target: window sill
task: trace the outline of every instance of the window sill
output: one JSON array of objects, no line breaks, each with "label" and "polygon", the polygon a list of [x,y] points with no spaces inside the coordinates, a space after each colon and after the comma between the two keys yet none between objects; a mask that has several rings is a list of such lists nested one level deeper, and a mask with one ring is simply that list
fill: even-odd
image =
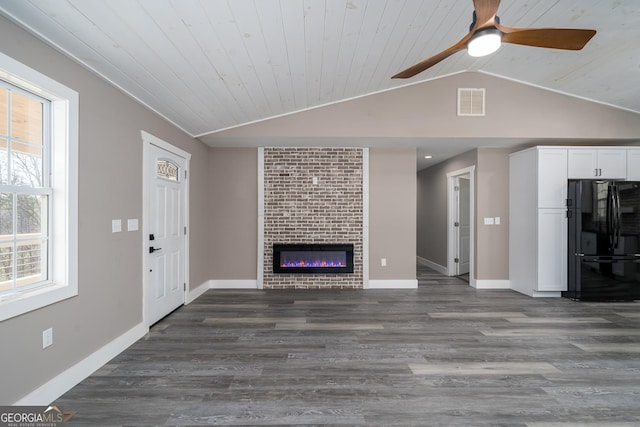
[{"label": "window sill", "polygon": [[70,285],[50,285],[28,291],[6,295],[0,298],[0,322],[61,301],[78,295],[77,289]]}]

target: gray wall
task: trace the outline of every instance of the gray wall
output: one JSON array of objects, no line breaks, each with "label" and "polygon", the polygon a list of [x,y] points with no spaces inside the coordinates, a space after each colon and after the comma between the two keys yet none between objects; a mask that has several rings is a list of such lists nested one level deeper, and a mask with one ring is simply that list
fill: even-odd
[{"label": "gray wall", "polygon": [[[370,150],[369,185],[369,221],[370,229],[369,238],[370,280],[412,280],[416,278],[416,177],[416,150],[412,148],[397,149],[373,148]],[[380,258],[387,258],[387,267],[381,267]]]},{"label": "gray wall", "polygon": [[[252,138],[286,141],[297,144],[307,142],[311,144],[334,139],[367,138],[367,144],[372,140],[386,142],[393,137],[395,146],[400,146],[406,139],[411,144],[419,143],[422,138],[444,138],[455,141],[462,138],[495,139],[495,146],[500,146],[500,138],[516,138],[531,141],[542,141],[616,139],[628,139],[637,140],[640,133],[639,114],[482,73],[466,72],[398,88],[346,101],[229,129],[202,137],[206,141],[215,144],[240,144],[253,143]],[[486,117],[459,117],[456,113],[456,94],[459,87],[486,88]]]},{"label": "gray wall", "polygon": [[[509,169],[508,155],[511,150],[503,149],[481,148],[477,152],[476,187],[476,219],[475,223],[476,237],[476,245],[475,249],[476,257],[476,280],[509,280],[509,274],[509,241],[508,237],[509,223]],[[484,217],[500,217],[500,225],[484,225]]]},{"label": "gray wall", "polygon": [[[207,229],[206,215],[208,148],[171,125],[107,83],[20,29],[0,16],[0,51],[79,92],[80,100],[79,163],[79,296],[0,322],[0,379],[0,404],[11,404],[138,324],[142,321],[142,232],[110,233],[112,219],[142,218],[142,146],[140,130],[145,130],[192,153],[191,174],[191,231]],[[192,232],[190,236],[190,284],[196,286],[209,278],[208,265],[201,254],[208,252],[209,240],[206,233]],[[54,344],[42,350],[42,330],[53,327]]]},{"label": "gray wall", "polygon": [[208,218],[212,251],[208,254],[209,278],[217,280],[256,280],[257,276],[258,190],[258,150],[254,148],[212,148],[209,154],[208,202],[210,214]]}]

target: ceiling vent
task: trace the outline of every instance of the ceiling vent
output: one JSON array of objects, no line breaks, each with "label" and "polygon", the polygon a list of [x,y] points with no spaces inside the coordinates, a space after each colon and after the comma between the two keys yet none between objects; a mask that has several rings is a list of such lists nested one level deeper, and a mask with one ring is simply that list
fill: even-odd
[{"label": "ceiling vent", "polygon": [[457,113],[458,116],[485,116],[485,98],[486,88],[458,88]]}]

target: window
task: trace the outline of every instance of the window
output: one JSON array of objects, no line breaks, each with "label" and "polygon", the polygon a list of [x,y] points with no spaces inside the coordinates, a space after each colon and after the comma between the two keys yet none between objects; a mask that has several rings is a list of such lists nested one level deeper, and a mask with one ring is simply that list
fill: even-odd
[{"label": "window", "polygon": [[77,156],[78,94],[70,89],[0,53],[0,321],[56,302],[77,295]]},{"label": "window", "polygon": [[47,268],[51,265],[50,258],[48,224],[50,216],[49,209],[51,193],[48,176],[49,165],[48,156],[49,139],[47,130],[50,105],[49,101],[22,90],[15,86],[0,80],[0,295],[46,284],[50,276]]},{"label": "window", "polygon": [[161,159],[157,161],[157,177],[160,178],[172,181],[179,181],[179,166],[169,160]]}]

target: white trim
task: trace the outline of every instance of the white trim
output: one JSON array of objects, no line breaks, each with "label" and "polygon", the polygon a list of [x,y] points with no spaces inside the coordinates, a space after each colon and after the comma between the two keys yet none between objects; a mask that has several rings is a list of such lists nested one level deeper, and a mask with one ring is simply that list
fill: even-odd
[{"label": "white trim", "polygon": [[17,23],[22,27],[26,29],[48,44],[91,71],[115,87],[164,119],[186,133],[195,138],[193,134],[187,130],[178,123],[151,105],[131,91],[125,86],[112,79],[109,75],[103,73],[100,69],[93,66],[91,61],[84,61],[80,59],[73,53],[41,32],[38,28],[27,23],[16,15],[9,13],[6,9],[2,8],[2,14],[4,14],[13,21]]},{"label": "white trim", "polygon": [[257,280],[209,280],[209,288],[212,289],[259,289]]},{"label": "white trim", "polygon": [[430,268],[444,275],[447,275],[448,271],[446,266],[443,266],[432,261],[421,257],[420,256],[416,256],[418,264],[420,264]]},{"label": "white trim", "polygon": [[474,280],[473,282],[469,281],[471,286],[477,289],[510,289],[510,280]]},{"label": "white trim", "polygon": [[[586,97],[577,95],[552,88],[539,85],[503,75],[482,70],[476,70],[475,72],[491,76],[535,88],[554,93],[580,100],[586,101],[621,110],[637,114],[639,111],[629,108],[620,106]],[[471,69],[466,71],[471,72]]]},{"label": "white trim", "polygon": [[362,173],[363,177],[362,202],[362,261],[363,289],[370,289],[369,252],[369,235],[370,231],[369,220],[369,194],[370,190],[369,177],[369,148],[362,148]]},{"label": "white trim", "polygon": [[188,290],[187,297],[187,298],[184,305],[189,304],[195,300],[203,294],[210,289],[210,280],[208,280],[196,288],[192,290]]},{"label": "white trim", "polygon": [[184,220],[184,224],[187,229],[184,242],[185,259],[184,262],[184,279],[186,286],[183,292],[183,303],[186,304],[189,297],[189,268],[190,262],[189,243],[190,227],[189,220],[190,178],[191,174],[190,167],[191,153],[181,149],[141,129],[141,135],[143,144],[142,169],[143,173],[142,186],[142,197],[143,201],[142,214],[142,274],[143,296],[142,303],[143,323],[149,327],[148,303],[149,283],[148,247],[149,245],[148,237],[149,233],[150,213],[148,208],[149,198],[148,190],[150,173],[148,158],[150,150],[150,145],[153,145],[185,159],[185,166],[186,176],[185,181]]},{"label": "white trim", "polygon": [[31,392],[14,403],[14,405],[26,406],[41,405],[48,405],[103,366],[146,334],[149,329],[142,323],[140,323],[129,330],[90,355]]},{"label": "white trim", "polygon": [[554,298],[560,298],[562,295],[562,293],[558,291],[537,291],[532,289],[528,289],[524,290],[510,288],[513,290],[522,294],[535,298],[545,298],[549,297]]},{"label": "white trim", "polygon": [[544,292],[538,291],[533,291],[532,295],[531,296],[535,298],[549,298],[547,297],[555,298],[559,298],[562,296],[561,292],[554,292],[548,291]]},{"label": "white trim", "polygon": [[264,169],[264,147],[259,147],[258,150],[258,230],[257,265],[257,289],[263,289],[264,277]]},{"label": "white trim", "polygon": [[152,144],[156,146],[172,153],[176,155],[184,158],[189,162],[191,158],[191,153],[188,152],[147,132],[141,129],[141,135],[144,142]]},{"label": "white trim", "polygon": [[50,115],[51,119],[51,162],[58,165],[50,170],[52,177],[51,187],[53,192],[51,220],[49,226],[53,268],[51,278],[52,284],[30,291],[25,291],[3,296],[0,300],[0,321],[23,314],[77,295],[78,291],[78,179],[79,93],[8,56],[0,53],[0,78],[14,85],[51,101]]},{"label": "white trim", "polygon": [[421,84],[428,82],[442,79],[459,74],[471,72],[467,70],[463,70],[429,78],[396,86],[343,99],[309,107],[285,113],[275,115],[219,129],[195,135],[194,138],[199,138],[220,133],[238,128],[240,128],[258,123],[293,115],[304,112],[323,108],[334,105],[337,105],[379,94],[392,91],[399,89]]},{"label": "white trim", "polygon": [[418,289],[418,281],[415,279],[411,279],[407,280],[369,280],[369,289]]},{"label": "white trim", "polygon": [[459,170],[447,173],[447,274],[449,276],[454,276],[456,271],[455,264],[455,248],[456,244],[455,239],[454,225],[455,221],[455,198],[453,181],[457,177],[468,174],[470,178],[470,264],[469,269],[470,285],[475,282],[475,187],[475,165]]}]

